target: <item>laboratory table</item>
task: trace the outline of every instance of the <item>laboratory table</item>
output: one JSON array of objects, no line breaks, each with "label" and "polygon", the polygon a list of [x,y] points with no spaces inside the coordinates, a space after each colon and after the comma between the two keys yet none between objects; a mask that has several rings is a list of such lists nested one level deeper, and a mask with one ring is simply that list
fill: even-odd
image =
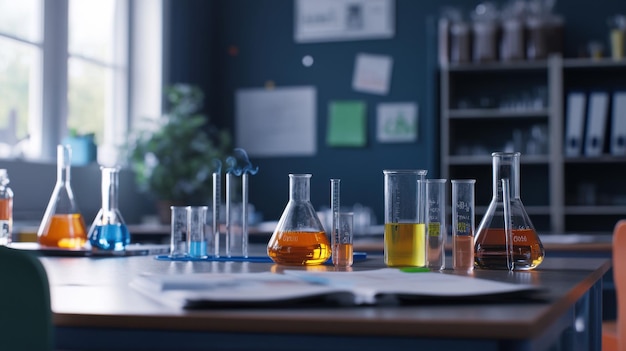
[{"label": "laboratory table", "polygon": [[[546,289],[542,301],[436,303],[399,306],[357,307],[305,307],[187,310],[165,306],[133,290],[128,283],[139,274],[145,272],[172,274],[203,272],[280,272],[284,267],[268,263],[236,262],[181,262],[157,260],[151,256],[105,258],[71,257],[41,257],[50,281],[56,347],[65,350],[304,350],[386,350],[390,349],[423,350],[564,350],[600,350],[601,331],[602,277],[611,267],[610,260],[599,258],[547,258],[536,271],[518,272],[475,270],[473,277],[539,285]],[[382,257],[370,255],[366,260],[355,263],[353,270],[382,268]]]}]

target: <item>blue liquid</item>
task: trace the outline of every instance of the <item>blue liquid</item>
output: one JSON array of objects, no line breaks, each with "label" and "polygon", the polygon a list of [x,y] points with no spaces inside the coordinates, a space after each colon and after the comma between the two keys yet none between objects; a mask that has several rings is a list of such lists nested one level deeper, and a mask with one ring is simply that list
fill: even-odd
[{"label": "blue liquid", "polygon": [[118,223],[119,224],[111,224],[95,226],[94,230],[89,234],[89,240],[92,246],[99,249],[119,251],[120,250],[124,250],[126,245],[130,244],[130,234],[126,226]]},{"label": "blue liquid", "polygon": [[207,245],[206,241],[191,241],[190,244],[189,256],[198,258],[201,257],[206,257],[207,255]]}]

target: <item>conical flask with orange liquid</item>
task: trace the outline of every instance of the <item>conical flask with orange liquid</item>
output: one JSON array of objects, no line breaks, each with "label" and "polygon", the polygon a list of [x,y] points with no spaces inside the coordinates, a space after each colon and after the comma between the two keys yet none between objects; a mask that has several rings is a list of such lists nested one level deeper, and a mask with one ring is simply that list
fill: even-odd
[{"label": "conical flask with orange liquid", "polygon": [[493,193],[492,200],[478,227],[474,248],[475,252],[475,267],[487,269],[528,270],[534,269],[543,261],[545,253],[542,243],[522,203],[520,196],[520,152],[511,153],[497,152],[492,154],[493,180]]},{"label": "conical flask with orange liquid", "polygon": [[48,247],[54,247],[70,249],[76,249],[81,248],[87,243],[87,230],[82,216],[75,201],[70,182],[71,158],[71,149],[69,145],[57,145],[57,180],[38,231],[38,241],[40,245]]}]

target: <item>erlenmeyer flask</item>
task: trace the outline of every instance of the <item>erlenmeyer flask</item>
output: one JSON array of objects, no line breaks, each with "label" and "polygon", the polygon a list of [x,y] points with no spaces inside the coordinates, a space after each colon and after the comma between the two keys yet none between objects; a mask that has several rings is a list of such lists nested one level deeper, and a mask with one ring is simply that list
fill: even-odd
[{"label": "erlenmeyer flask", "polygon": [[[492,154],[493,168],[493,195],[492,200],[486,212],[479,225],[475,242],[475,264],[477,268],[494,269],[510,269],[512,263],[515,270],[530,270],[535,268],[543,261],[545,254],[544,248],[526,211],[520,197],[520,180],[519,176],[520,160],[520,152],[508,153],[497,152]],[[510,201],[508,211],[511,216],[505,217],[502,183],[503,179],[509,179]],[[505,224],[510,224],[512,247],[507,247],[507,238]],[[510,260],[512,250],[512,262]]]},{"label": "erlenmeyer flask", "polygon": [[44,246],[75,249],[83,247],[87,240],[87,233],[83,217],[78,209],[70,184],[70,172],[71,148],[67,145],[57,145],[57,180],[38,231],[38,240],[39,244]]},{"label": "erlenmeyer flask", "polygon": [[324,229],[310,200],[310,182],[311,174],[289,174],[289,201],[268,244],[267,251],[269,257],[277,264],[290,265],[317,265],[326,262],[331,256],[330,245]]},{"label": "erlenmeyer flask", "polygon": [[89,240],[92,247],[105,250],[124,250],[126,245],[130,243],[130,235],[122,216],[118,208],[118,182],[119,168],[115,167],[101,167],[101,172],[102,176],[101,180],[102,202],[102,206],[91,226],[89,232]]}]

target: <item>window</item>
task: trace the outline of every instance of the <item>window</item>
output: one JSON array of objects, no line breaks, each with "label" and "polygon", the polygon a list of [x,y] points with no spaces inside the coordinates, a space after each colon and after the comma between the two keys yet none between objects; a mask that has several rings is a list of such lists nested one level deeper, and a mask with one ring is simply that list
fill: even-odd
[{"label": "window", "polygon": [[34,160],[54,160],[57,144],[72,131],[81,134],[93,133],[100,152],[113,150],[125,142],[128,130],[134,118],[159,115],[161,106],[162,66],[162,0],[0,0],[0,158],[22,156]]}]

